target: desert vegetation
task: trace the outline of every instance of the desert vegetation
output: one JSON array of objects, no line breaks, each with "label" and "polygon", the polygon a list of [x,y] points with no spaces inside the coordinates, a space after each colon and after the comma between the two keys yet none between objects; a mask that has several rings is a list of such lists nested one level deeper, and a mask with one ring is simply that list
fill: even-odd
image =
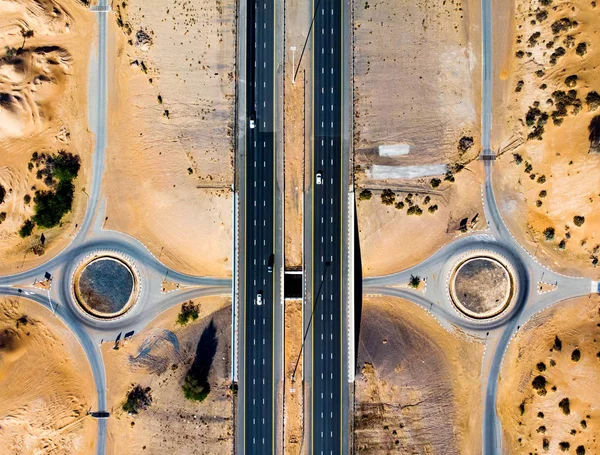
[{"label": "desert vegetation", "polygon": [[[600,442],[596,437],[600,423],[600,415],[598,411],[598,397],[593,386],[600,371],[600,341],[597,337],[597,330],[600,325],[600,300],[583,297],[558,310],[549,310],[537,316],[524,328],[525,332],[517,337],[507,352],[502,375],[503,384],[499,393],[499,411],[505,432],[511,442],[511,453],[598,453]],[[515,362],[516,351],[522,354]]]},{"label": "desert vegetation", "polygon": [[152,398],[151,391],[150,387],[143,387],[138,384],[133,386],[127,394],[126,399],[123,403],[122,406],[123,411],[133,415],[138,413],[148,408],[152,403]]},{"label": "desert vegetation", "polygon": [[[47,190],[36,190],[34,198],[34,214],[31,219],[25,221],[19,232],[20,237],[26,237],[30,235],[36,225],[41,228],[52,228],[59,225],[64,215],[71,211],[74,197],[74,186],[73,182],[76,178],[80,169],[80,157],[62,150],[53,155],[33,153],[28,167],[30,172],[35,171],[37,180],[43,180],[43,184],[47,186]],[[25,198],[30,197],[26,194]]]},{"label": "desert vegetation", "polygon": [[177,317],[177,324],[182,325],[186,325],[188,322],[197,320],[199,316],[200,304],[195,304],[192,300],[182,303],[181,309]]}]

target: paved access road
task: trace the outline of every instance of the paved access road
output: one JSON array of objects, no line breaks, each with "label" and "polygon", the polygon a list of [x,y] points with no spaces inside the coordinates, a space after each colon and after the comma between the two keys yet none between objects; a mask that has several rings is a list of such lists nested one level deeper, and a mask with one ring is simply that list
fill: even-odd
[{"label": "paved access road", "polygon": [[[342,337],[343,314],[342,307],[342,272],[343,266],[342,237],[342,160],[344,155],[342,148],[342,0],[320,0],[316,7],[313,31],[312,89],[313,137],[313,216],[312,275],[311,284],[313,301],[312,336],[311,422],[310,454],[337,454],[342,452],[342,398],[343,394]],[[322,182],[317,184],[316,174],[322,175]]]},{"label": "paved access road", "polygon": [[[246,134],[244,210],[245,261],[242,282],[242,301],[244,305],[241,349],[243,366],[240,386],[242,390],[243,448],[240,453],[253,454],[275,453],[275,413],[274,348],[275,298],[274,273],[268,271],[269,260],[274,251],[275,227],[275,184],[276,146],[275,135],[276,125],[275,2],[271,0],[249,0],[247,4],[246,109]],[[262,305],[258,304],[258,294],[262,295]],[[255,121],[255,128],[250,128],[250,120]]]}]

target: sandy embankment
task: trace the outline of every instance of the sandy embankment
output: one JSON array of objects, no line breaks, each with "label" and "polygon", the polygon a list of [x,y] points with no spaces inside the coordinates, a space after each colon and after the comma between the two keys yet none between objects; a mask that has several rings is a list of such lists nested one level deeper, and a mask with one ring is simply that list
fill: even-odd
[{"label": "sandy embankment", "polygon": [[73,454],[94,454],[97,428],[96,421],[86,413],[95,406],[96,398],[94,382],[88,361],[76,338],[52,313],[36,303],[24,299],[0,298],[0,452],[7,454],[41,453],[50,454],[68,453]]},{"label": "sandy embankment", "polygon": [[105,228],[122,231],[132,235],[142,242],[167,265],[180,271],[197,275],[229,276],[231,272],[232,200],[230,189],[233,179],[233,140],[235,5],[234,1],[218,1],[191,3],[133,0],[116,7],[115,21],[110,24],[110,54],[114,57],[111,64],[114,69],[109,107],[109,144],[107,152],[108,162],[104,188],[108,200]]},{"label": "sandy embankment", "polygon": [[356,379],[355,428],[355,445],[358,452],[370,454],[399,453],[407,454],[438,453],[464,455],[481,453],[481,404],[480,370],[484,344],[475,342],[459,332],[450,334],[423,310],[402,299],[367,297],[363,302],[358,358],[359,372]]},{"label": "sandy embankment", "polygon": [[[494,130],[494,147],[504,154],[496,163],[494,177],[498,202],[505,220],[518,240],[544,263],[564,273],[600,276],[594,266],[600,254],[600,197],[598,191],[598,176],[600,172],[600,155],[590,152],[589,127],[592,119],[600,114],[600,108],[593,109],[586,100],[591,91],[600,92],[600,23],[598,19],[600,8],[588,1],[560,2],[546,7],[537,2],[517,0],[513,6],[515,12],[513,21],[496,32],[504,36],[509,30],[510,42],[497,52],[501,55],[508,55],[495,70],[496,101]],[[584,216],[584,223],[578,227],[573,219],[577,216]],[[544,231],[549,228],[555,230],[547,239]],[[564,116],[555,114],[561,111],[561,103],[565,108]]]},{"label": "sandy embankment", "polygon": [[[285,366],[284,401],[284,453],[290,455],[297,455],[301,454],[303,439],[303,403],[302,360],[301,351],[303,338],[302,311],[302,300],[287,300],[285,304]],[[291,380],[291,374],[295,374],[293,384]]]},{"label": "sandy embankment", "polygon": [[[210,297],[195,300],[200,305],[199,318],[183,327],[175,323],[181,306],[167,310],[117,350],[109,342],[101,346],[106,365],[108,401],[112,414],[108,427],[108,454],[120,454],[125,446],[132,453],[163,453],[187,455],[193,453],[230,454],[233,449],[233,400],[230,388],[231,314],[231,300],[226,298]],[[211,390],[205,401],[199,403],[185,399],[181,386],[185,376],[197,356],[205,356],[213,348],[214,355],[208,378]],[[120,408],[133,384],[151,388],[152,403],[148,409],[132,417]]]},{"label": "sandy embankment", "polygon": [[[598,393],[598,378],[600,374],[600,297],[596,295],[571,300],[539,314],[524,326],[508,348],[503,363],[498,391],[498,411],[504,432],[505,445],[510,453],[562,453],[560,443],[569,445],[568,453],[600,454],[600,399]],[[568,398],[568,415],[564,412],[566,400]],[[533,387],[534,379],[539,388],[539,392]]]},{"label": "sandy embankment", "polygon": [[[94,42],[96,28],[93,15],[76,0],[18,0],[0,2],[0,101],[0,184],[6,192],[4,202],[0,204],[0,213],[6,213],[6,219],[0,223],[0,274],[14,273],[21,268],[29,268],[47,260],[62,250],[71,239],[84,215],[87,199],[83,191],[89,185],[91,174],[89,167],[93,146],[93,137],[88,128],[88,71],[90,52]],[[17,235],[20,228],[33,213],[33,201],[27,203],[23,200],[27,194],[33,199],[35,191],[48,188],[36,176],[36,170],[28,171],[28,164],[33,152],[54,154],[62,150],[81,156],[82,166],[75,183],[76,189],[72,212],[63,217],[62,226],[43,230],[35,229],[32,236],[22,239]],[[32,247],[45,252],[41,257],[33,254]],[[42,232],[46,238],[43,247],[39,244]],[[10,58],[10,49],[14,50],[14,57]]]},{"label": "sandy embankment", "polygon": [[[307,92],[305,72],[310,61],[311,57],[307,51],[300,62],[300,57],[310,22],[309,11],[306,2],[295,0],[286,2],[285,16],[286,24],[285,28],[286,42],[290,43],[285,52],[286,64],[284,85],[285,89],[284,99],[285,145],[284,175],[285,185],[285,267],[298,267],[302,266],[303,224],[303,194],[305,190],[305,173],[310,171],[306,169],[305,154],[308,148],[305,142],[305,124],[306,116],[310,117],[310,98],[306,97]],[[293,76],[297,71],[297,77],[294,84],[292,82]],[[296,47],[295,52],[290,51],[292,46]]]},{"label": "sandy embankment", "polygon": [[[480,145],[480,43],[479,2],[443,2],[428,0],[413,2],[387,0],[355,3],[355,78],[354,82],[355,118],[354,142],[358,192],[365,188],[374,192],[371,201],[359,201],[358,212],[364,275],[378,275],[391,273],[418,263],[454,237],[461,221],[466,218],[470,221],[477,215],[480,222],[472,227],[485,226],[480,191],[483,180],[482,166],[477,162],[467,165],[478,156]],[[431,178],[376,180],[371,172],[372,166],[423,166],[436,164],[451,166],[462,164],[468,167],[455,175],[455,183],[443,182],[435,189],[430,184]],[[381,206],[380,193],[386,187],[396,192],[396,202],[403,201],[408,194],[419,195],[412,201],[424,211],[421,216],[407,216],[408,202],[398,208]],[[398,145],[402,153],[378,155],[378,146]],[[459,150],[459,141],[463,136],[473,138],[473,144],[465,150]],[[428,208],[435,205],[438,210],[432,214]],[[422,200],[429,195],[427,204]]]}]

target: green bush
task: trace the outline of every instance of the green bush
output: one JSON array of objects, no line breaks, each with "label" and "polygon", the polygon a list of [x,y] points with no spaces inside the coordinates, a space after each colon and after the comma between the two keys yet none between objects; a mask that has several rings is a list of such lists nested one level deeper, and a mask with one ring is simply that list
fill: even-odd
[{"label": "green bush", "polygon": [[384,189],[382,192],[381,196],[381,200],[384,205],[393,205],[395,201],[395,193],[390,189]]},{"label": "green bush", "polygon": [[600,108],[600,94],[599,94],[595,91],[590,91],[586,96],[586,103],[588,106],[589,110],[596,110],[599,106]]},{"label": "green bush", "polygon": [[359,194],[359,200],[370,200],[372,197],[372,193],[371,191],[367,189],[363,189]]},{"label": "green bush", "polygon": [[554,239],[555,233],[555,229],[552,227],[547,227],[543,232],[546,241],[551,241]]},{"label": "green bush", "polygon": [[59,151],[58,155],[52,157],[51,163],[53,176],[60,181],[71,181],[76,178],[80,169],[80,157],[64,151]]},{"label": "green bush", "polygon": [[572,353],[571,356],[571,360],[575,362],[577,362],[579,361],[581,357],[581,353],[579,349],[575,349]]},{"label": "green bush", "polygon": [[177,318],[177,324],[182,325],[186,325],[190,320],[194,320],[198,319],[199,315],[199,311],[200,305],[195,303],[191,300],[182,304],[180,312]]},{"label": "green bush", "polygon": [[420,276],[411,274],[409,282],[409,286],[416,289],[418,288],[421,282],[421,280]]},{"label": "green bush", "polygon": [[539,362],[536,366],[538,370],[538,371],[542,372],[546,370],[546,366],[544,362]]},{"label": "green bush", "polygon": [[190,370],[184,380],[184,385],[183,383],[182,388],[184,395],[187,399],[200,402],[204,401],[210,392],[210,386],[208,382],[200,385],[200,382]]},{"label": "green bush", "polygon": [[[553,349],[560,352],[562,349],[562,342],[558,336],[555,336],[554,344]],[[551,361],[551,365],[554,366],[555,363],[552,359]]]},{"label": "green bush", "polygon": [[141,410],[145,410],[151,405],[152,401],[151,391],[150,387],[142,388],[139,384],[135,386],[128,392],[126,400],[122,405],[122,409],[126,412],[132,414],[138,414]]},{"label": "green bush", "polygon": [[441,180],[437,178],[432,178],[430,182],[430,184],[432,188],[436,188],[440,186],[441,182]]},{"label": "green bush", "polygon": [[7,214],[6,212],[0,212],[0,224],[6,220]]},{"label": "green bush", "polygon": [[32,219],[37,225],[43,228],[51,228],[58,225],[65,214],[71,211],[74,195],[74,186],[70,180],[61,180],[58,184],[56,191],[37,191],[34,198],[35,205],[34,208],[35,213]]},{"label": "green bush", "polygon": [[585,217],[581,216],[574,216],[573,221],[575,225],[579,227],[583,225],[585,221]]},{"label": "green bush", "polygon": [[535,390],[539,391],[544,390],[545,392],[545,389],[547,382],[544,376],[540,375],[539,375],[534,378],[532,382],[532,386]]},{"label": "green bush", "polygon": [[433,214],[434,213],[438,210],[438,206],[435,204],[433,205],[432,205],[428,207],[428,211]]},{"label": "green bush", "polygon": [[583,57],[587,52],[587,44],[588,43],[582,42],[577,45],[576,50],[577,55]]},{"label": "green bush", "polygon": [[30,220],[26,220],[20,229],[18,233],[21,238],[23,238],[27,237],[31,235],[34,227],[34,223]]},{"label": "green bush", "polygon": [[558,405],[566,416],[570,414],[570,403],[569,398],[563,398],[559,403]]}]

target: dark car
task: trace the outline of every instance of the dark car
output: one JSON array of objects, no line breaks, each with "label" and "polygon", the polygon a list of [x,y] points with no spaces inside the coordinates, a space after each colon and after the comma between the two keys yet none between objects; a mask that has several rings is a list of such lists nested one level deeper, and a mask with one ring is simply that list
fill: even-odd
[{"label": "dark car", "polygon": [[273,272],[274,260],[274,254],[271,254],[269,257],[267,266],[269,274]]}]

